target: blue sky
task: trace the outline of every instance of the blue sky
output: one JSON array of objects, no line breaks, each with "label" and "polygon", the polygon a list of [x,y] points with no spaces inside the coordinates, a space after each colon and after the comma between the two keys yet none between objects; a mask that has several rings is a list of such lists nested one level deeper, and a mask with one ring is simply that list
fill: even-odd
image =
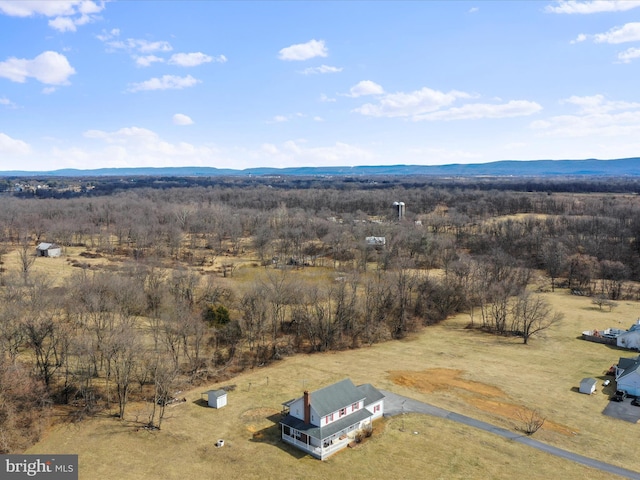
[{"label": "blue sky", "polygon": [[227,168],[352,165],[480,163],[501,160],[617,158],[640,155],[640,1],[307,1],[176,1],[0,0],[0,170],[50,170],[65,168],[207,166]]}]

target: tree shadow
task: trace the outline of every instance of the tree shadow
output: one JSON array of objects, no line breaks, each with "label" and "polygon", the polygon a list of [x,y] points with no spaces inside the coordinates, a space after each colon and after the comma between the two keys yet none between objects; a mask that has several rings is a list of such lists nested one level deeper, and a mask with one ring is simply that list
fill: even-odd
[{"label": "tree shadow", "polygon": [[282,414],[278,413],[266,417],[272,424],[262,429],[255,432],[250,440],[252,442],[269,444],[276,447],[289,454],[297,459],[301,459],[310,455],[281,440],[281,428],[279,423],[282,418]]}]

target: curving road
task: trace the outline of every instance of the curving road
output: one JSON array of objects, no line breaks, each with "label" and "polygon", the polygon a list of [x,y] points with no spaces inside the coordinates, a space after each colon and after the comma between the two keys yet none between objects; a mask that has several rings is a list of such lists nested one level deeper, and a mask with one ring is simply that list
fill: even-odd
[{"label": "curving road", "polygon": [[387,391],[381,390],[385,397],[385,416],[393,416],[404,413],[420,413],[447,419],[486,431],[560,457],[594,468],[623,477],[636,480],[640,480],[640,473],[626,469],[545,444],[528,436],[520,434],[438,407]]}]

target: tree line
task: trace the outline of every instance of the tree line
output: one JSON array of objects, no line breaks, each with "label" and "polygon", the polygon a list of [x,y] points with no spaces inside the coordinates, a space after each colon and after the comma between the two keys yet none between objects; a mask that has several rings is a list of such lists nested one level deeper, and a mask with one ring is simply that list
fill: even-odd
[{"label": "tree line", "polygon": [[[308,184],[307,188],[278,188],[276,178],[249,186],[222,185],[132,189],[105,196],[83,196],[68,199],[4,197],[0,215],[0,385],[0,451],[18,451],[37,436],[37,425],[52,403],[73,404],[78,417],[111,406],[124,419],[131,399],[148,401],[142,423],[153,429],[161,426],[167,404],[180,389],[206,381],[225,378],[247,368],[267,364],[285,355],[358,347],[402,337],[456,313],[467,312],[470,326],[501,335],[516,335],[525,343],[561,319],[530,286],[549,291],[560,287],[612,301],[640,296],[635,286],[640,274],[640,207],[637,196],[625,194],[525,192],[494,188],[464,188],[399,181],[383,188],[360,188],[378,181],[343,182],[346,186]],[[33,274],[34,246],[45,240],[67,248],[80,247],[83,255],[111,259],[107,266],[90,268],[74,258],[75,272],[60,282]],[[407,216],[399,220],[390,205],[399,199],[407,204]],[[385,236],[385,247],[366,244],[366,236]],[[5,268],[9,254],[18,259],[17,268]]]}]

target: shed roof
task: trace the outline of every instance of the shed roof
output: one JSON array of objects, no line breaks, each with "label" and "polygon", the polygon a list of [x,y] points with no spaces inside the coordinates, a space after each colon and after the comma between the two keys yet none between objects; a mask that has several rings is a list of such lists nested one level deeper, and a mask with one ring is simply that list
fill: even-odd
[{"label": "shed roof", "polygon": [[227,395],[227,393],[226,391],[222,389],[217,389],[219,390],[210,390],[206,392],[208,395],[212,395],[216,398],[219,398]]},{"label": "shed roof", "polygon": [[580,382],[580,386],[583,387],[587,387],[589,388],[597,384],[597,380],[593,378],[585,378]]}]

